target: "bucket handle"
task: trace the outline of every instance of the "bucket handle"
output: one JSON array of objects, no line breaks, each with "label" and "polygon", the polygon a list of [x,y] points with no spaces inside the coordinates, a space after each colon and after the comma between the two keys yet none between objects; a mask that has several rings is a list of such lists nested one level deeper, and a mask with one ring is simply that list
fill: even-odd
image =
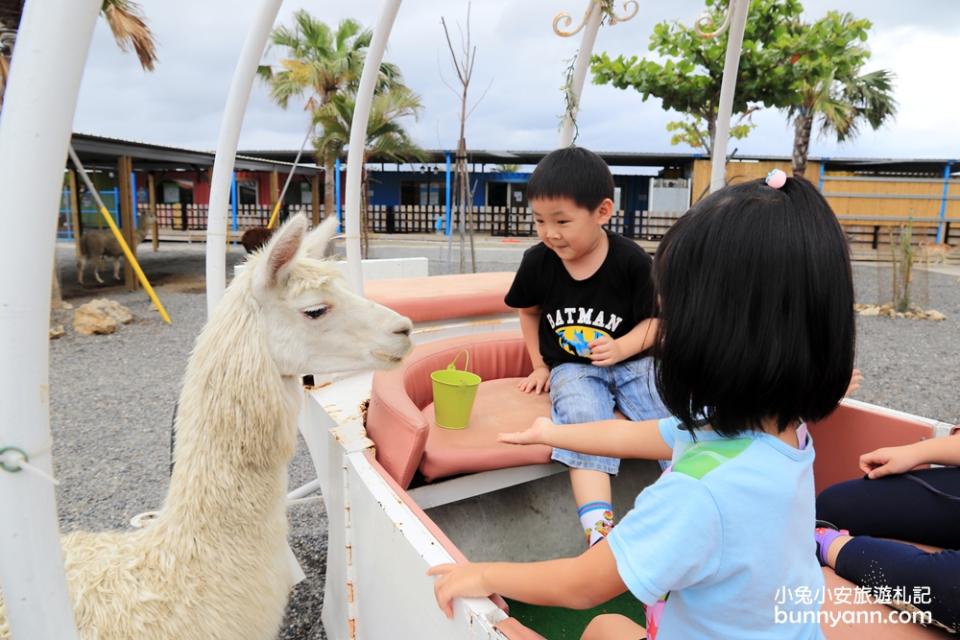
[{"label": "bucket handle", "polygon": [[452,361],[448,364],[447,369],[450,370],[457,370],[456,364],[461,354],[465,354],[465,364],[462,371],[468,371],[469,367],[470,355],[468,349],[461,349],[456,355]]}]

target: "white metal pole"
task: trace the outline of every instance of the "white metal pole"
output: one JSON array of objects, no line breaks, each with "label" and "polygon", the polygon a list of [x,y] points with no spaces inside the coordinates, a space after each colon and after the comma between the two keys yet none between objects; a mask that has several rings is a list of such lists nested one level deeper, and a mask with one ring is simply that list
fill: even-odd
[{"label": "white metal pole", "polygon": [[[49,426],[49,353],[50,291],[54,256],[56,219],[66,157],[81,78],[101,0],[29,0],[24,6],[0,123],[0,214],[7,229],[16,230],[17,241],[8,243],[0,254],[0,449],[7,470],[0,469],[0,503],[4,512],[0,533],[0,578],[12,637],[35,640],[74,640],[77,636],[66,583],[53,484],[45,475],[52,476],[51,436]],[[19,450],[29,456],[29,468],[21,467]]]},{"label": "white metal pole", "polygon": [[248,33],[236,67],[229,91],[220,131],[212,175],[207,227],[206,264],[207,310],[209,317],[224,294],[226,279],[225,269],[226,229],[229,200],[239,136],[254,78],[274,22],[282,4],[282,0],[263,0]]},{"label": "white metal pole", "polygon": [[750,0],[730,0],[730,24],[716,125],[716,133],[712,156],[710,190],[713,192],[723,187],[725,182],[726,152],[729,135],[729,129],[743,37]]},{"label": "white metal pole", "polygon": [[385,0],[369,47],[357,93],[349,143],[346,188],[346,225],[345,244],[347,256],[347,280],[357,294],[363,295],[363,282],[361,262],[360,225],[361,188],[364,153],[369,115],[376,81],[379,74],[385,48],[402,0]]},{"label": "white metal pole", "polygon": [[587,70],[589,66],[593,48],[602,18],[601,3],[596,1],[591,1],[590,13],[584,28],[580,49],[575,63],[570,90],[570,98],[572,102],[564,116],[561,127],[560,144],[561,148],[569,146],[573,140],[575,124],[575,119],[579,110],[579,104]]}]

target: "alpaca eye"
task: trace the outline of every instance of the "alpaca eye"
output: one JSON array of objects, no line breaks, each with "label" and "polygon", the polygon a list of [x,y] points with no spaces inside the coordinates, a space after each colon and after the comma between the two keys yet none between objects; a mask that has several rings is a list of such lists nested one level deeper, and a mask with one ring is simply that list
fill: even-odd
[{"label": "alpaca eye", "polygon": [[311,319],[317,319],[321,317],[326,314],[329,309],[329,307],[325,305],[319,305],[319,306],[307,308],[302,313],[307,317]]}]

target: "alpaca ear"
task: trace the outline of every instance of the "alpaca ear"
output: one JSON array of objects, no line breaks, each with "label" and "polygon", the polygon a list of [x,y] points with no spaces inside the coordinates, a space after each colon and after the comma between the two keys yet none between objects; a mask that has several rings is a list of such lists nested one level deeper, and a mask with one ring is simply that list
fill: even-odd
[{"label": "alpaca ear", "polygon": [[256,275],[257,285],[263,288],[270,288],[274,287],[283,280],[287,269],[292,263],[300,248],[306,233],[307,223],[305,215],[300,214],[293,217],[282,226],[273,236],[264,252],[264,258],[257,267],[258,271]]},{"label": "alpaca ear", "polygon": [[338,222],[336,216],[329,216],[324,221],[308,234],[303,243],[307,256],[316,259],[321,259],[325,256],[327,247],[333,237],[336,233]]}]

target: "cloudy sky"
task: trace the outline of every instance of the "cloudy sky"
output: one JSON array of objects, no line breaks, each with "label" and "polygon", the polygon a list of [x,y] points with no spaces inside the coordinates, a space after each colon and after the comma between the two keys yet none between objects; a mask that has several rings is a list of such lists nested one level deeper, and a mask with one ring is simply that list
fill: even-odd
[{"label": "cloudy sky", "polygon": [[[120,53],[102,20],[97,27],[84,76],[74,128],[80,132],[200,149],[214,149],[229,85],[257,0],[140,0],[158,40],[160,62],[154,73],[143,73],[133,55]],[[869,43],[874,53],[868,69],[887,68],[896,73],[899,114],[894,122],[842,145],[818,137],[812,144],[812,156],[846,157],[945,158],[960,157],[960,130],[956,115],[960,99],[955,62],[960,46],[960,3],[955,0],[914,0],[908,3],[885,0],[804,0],[807,18],[816,19],[832,8],[873,20]],[[489,87],[467,124],[467,143],[474,149],[550,149],[556,145],[562,101],[560,88],[566,63],[579,46],[580,38],[555,37],[550,26],[556,12],[569,11],[579,22],[587,0],[473,0],[472,36],[479,53],[471,94],[476,98]],[[454,79],[439,20],[464,21],[466,0],[406,0],[401,7],[385,59],[399,66],[408,84],[422,96],[425,108],[419,120],[408,123],[414,139],[425,148],[452,148],[457,140],[459,100],[441,81]],[[652,152],[690,150],[671,146],[664,125],[678,114],[664,111],[656,98],[643,102],[637,92],[588,83],[582,97],[579,144],[598,150]],[[240,141],[240,149],[298,149],[307,123],[306,115],[295,104],[285,111],[272,103],[262,83],[254,86]],[[640,0],[641,12],[631,21],[601,28],[594,51],[644,56],[653,24],[670,18],[690,24],[704,6],[702,0]],[[733,142],[740,154],[789,155],[793,136],[780,112],[764,111],[754,117],[758,126],[746,140]],[[330,24],[350,16],[371,27],[379,15],[380,1],[370,0],[344,2],[287,0],[277,20],[289,25],[293,11],[303,7]],[[272,51],[265,59],[274,61],[280,52]]]}]

